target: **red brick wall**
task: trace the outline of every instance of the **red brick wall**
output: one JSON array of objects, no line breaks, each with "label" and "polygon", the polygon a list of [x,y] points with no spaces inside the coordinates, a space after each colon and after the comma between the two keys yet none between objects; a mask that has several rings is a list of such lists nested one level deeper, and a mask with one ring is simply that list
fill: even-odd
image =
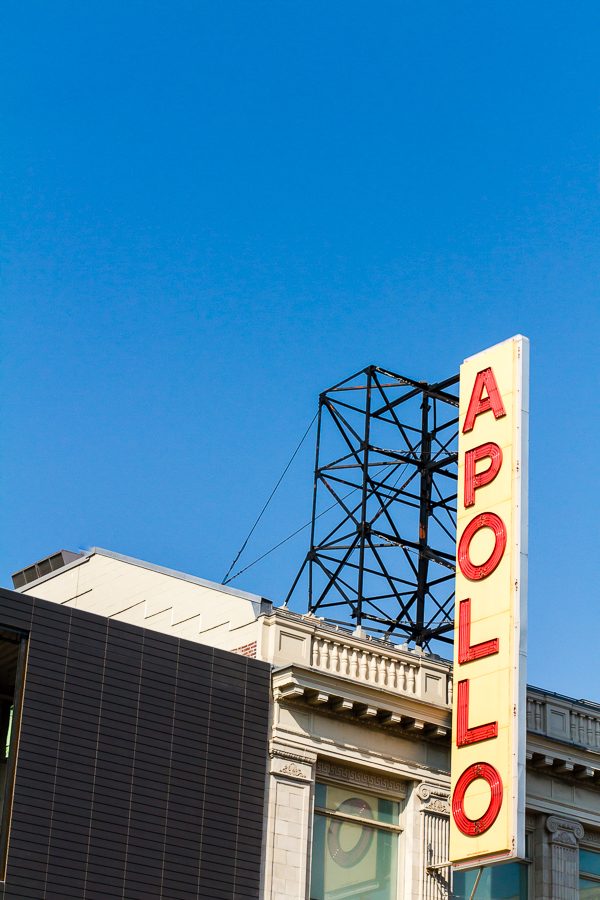
[{"label": "red brick wall", "polygon": [[256,652],[257,644],[255,640],[253,642],[246,644],[234,649],[232,652],[252,658],[256,658]]}]

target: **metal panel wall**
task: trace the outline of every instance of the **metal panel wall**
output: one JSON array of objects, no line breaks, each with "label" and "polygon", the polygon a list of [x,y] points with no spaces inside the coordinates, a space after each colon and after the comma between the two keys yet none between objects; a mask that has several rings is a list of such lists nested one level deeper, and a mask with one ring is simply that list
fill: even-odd
[{"label": "metal panel wall", "polygon": [[105,900],[109,898],[183,900],[239,900],[259,897],[269,698],[269,667],[264,663],[20,594],[0,589],[0,624],[30,631],[29,649],[6,878],[0,886],[0,900]]}]

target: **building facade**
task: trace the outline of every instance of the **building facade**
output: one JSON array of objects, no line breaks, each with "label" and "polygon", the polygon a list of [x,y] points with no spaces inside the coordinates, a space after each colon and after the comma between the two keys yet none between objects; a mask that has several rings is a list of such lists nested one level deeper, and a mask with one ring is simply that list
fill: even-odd
[{"label": "building facade", "polygon": [[85,900],[169,898],[257,898],[260,883],[270,671],[264,663],[129,623],[9,591],[0,590],[0,658],[2,737],[0,800],[2,804],[0,897],[9,900]]},{"label": "building facade", "polygon": [[[266,769],[261,841],[232,839],[230,828],[238,827],[243,805],[222,827],[227,853],[244,850],[236,869],[259,859],[260,882],[240,876],[213,894],[213,884],[195,869],[199,897],[259,897],[268,900],[440,900],[444,898],[527,898],[537,900],[600,899],[600,706],[529,687],[527,699],[527,861],[454,876],[448,864],[449,768],[453,666],[445,659],[335,628],[312,616],[294,614],[258,597],[95,548],[45,575],[34,569],[19,589],[23,600],[42,597],[45,612],[57,604],[63,616],[90,616],[99,635],[114,627],[184,644],[187,652],[222,654],[217,658],[246,665],[245,690],[256,701],[242,727],[243,764],[232,785],[239,798],[260,780],[260,766]],[[153,882],[146,890],[113,896],[188,897],[163,891],[163,883]],[[187,754],[184,721],[170,743],[183,762]],[[268,745],[262,741],[263,703],[269,707]],[[188,810],[193,820],[192,806],[206,820],[200,796],[193,797]],[[15,784],[15,822],[21,765],[21,747]],[[29,697],[25,689],[22,731],[25,735]],[[255,825],[258,794],[254,794],[252,817]],[[170,874],[170,864],[164,857],[161,872]],[[177,778],[178,762],[172,761],[170,772]],[[168,696],[177,703],[178,686]]]}]

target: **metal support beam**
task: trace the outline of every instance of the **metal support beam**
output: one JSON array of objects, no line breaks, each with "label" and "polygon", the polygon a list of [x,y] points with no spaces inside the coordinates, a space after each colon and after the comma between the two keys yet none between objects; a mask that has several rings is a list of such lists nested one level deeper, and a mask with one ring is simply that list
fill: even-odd
[{"label": "metal support beam", "polygon": [[285,602],[302,590],[309,612],[336,623],[350,625],[387,639],[398,638],[426,648],[436,642],[451,643],[454,605],[453,580],[455,554],[458,414],[457,374],[432,385],[371,365],[320,394],[314,475],[310,547]]}]

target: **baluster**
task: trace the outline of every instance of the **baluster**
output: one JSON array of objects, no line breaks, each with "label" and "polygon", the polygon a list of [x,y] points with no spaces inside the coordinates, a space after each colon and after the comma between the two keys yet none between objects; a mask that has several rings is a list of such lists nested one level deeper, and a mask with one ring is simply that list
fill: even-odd
[{"label": "baluster", "polygon": [[451,677],[448,677],[447,693],[448,695],[448,703],[451,707],[452,706],[453,698],[453,681]]},{"label": "baluster", "polygon": [[319,647],[319,638],[313,638],[312,645],[312,665],[317,668],[319,667],[320,658]]},{"label": "baluster", "polygon": [[399,670],[397,674],[398,680],[398,689],[403,692],[407,691],[406,690],[406,668],[405,664],[402,660],[399,665]]},{"label": "baluster", "polygon": [[329,641],[323,638],[321,649],[321,667],[327,671],[329,667]]},{"label": "baluster", "polygon": [[360,653],[359,674],[360,680],[367,681],[367,654],[363,649]]},{"label": "baluster", "polygon": [[341,674],[346,675],[348,674],[348,658],[349,656],[348,651],[348,647],[345,645],[342,646],[340,661],[340,668]]},{"label": "baluster", "polygon": [[538,699],[535,703],[535,729],[538,731],[542,731],[542,703]]},{"label": "baluster", "polygon": [[534,726],[533,701],[529,698],[527,698],[527,729],[532,730]]},{"label": "baluster", "polygon": [[377,661],[375,656],[373,653],[369,653],[369,681],[376,684],[377,676]]},{"label": "baluster", "polygon": [[358,650],[354,647],[351,652],[350,661],[350,677],[357,678],[359,673],[358,670]]},{"label": "baluster", "polygon": [[382,687],[386,685],[386,661],[385,657],[380,657],[378,669],[378,684]]},{"label": "baluster", "polygon": [[339,666],[339,649],[337,643],[333,642],[331,650],[331,670],[337,673]]},{"label": "baluster", "polygon": [[396,676],[396,662],[392,659],[388,659],[388,672],[387,683],[390,689],[395,689],[397,685]]},{"label": "baluster", "polygon": [[408,668],[407,689],[408,693],[414,693],[415,691],[416,679],[415,675],[416,671],[414,666],[409,664]]},{"label": "baluster", "polygon": [[570,716],[571,734],[571,738],[573,742],[577,743],[577,714],[573,711],[571,711]]}]

